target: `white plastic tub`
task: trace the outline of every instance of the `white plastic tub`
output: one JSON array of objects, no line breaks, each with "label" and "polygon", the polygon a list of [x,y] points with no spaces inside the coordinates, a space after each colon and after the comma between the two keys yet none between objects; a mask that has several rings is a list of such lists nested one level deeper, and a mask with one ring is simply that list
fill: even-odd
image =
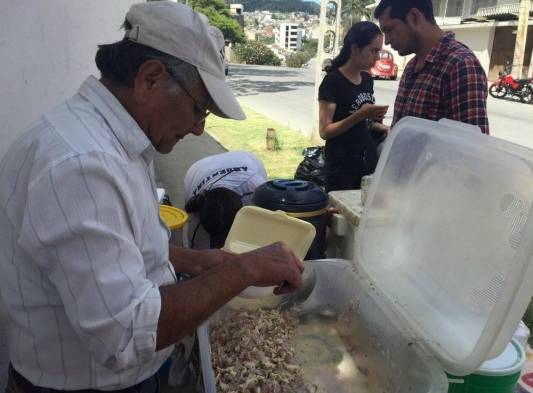
[{"label": "white plastic tub", "polygon": [[[348,260],[318,260],[306,261],[305,286],[299,293],[284,297],[279,307],[285,308],[296,305],[299,310],[300,322],[293,343],[299,363],[303,365],[304,377],[307,386],[317,387],[317,392],[354,393],[402,392],[419,393],[446,393],[448,386],[446,375],[434,361],[423,354],[419,347],[404,335],[385,305],[369,283],[360,276]],[[200,330],[199,339],[205,393],[216,393],[214,377],[210,359],[210,346],[208,338],[208,323]],[[236,299],[214,318],[223,318],[235,309],[243,306],[249,308],[268,306],[268,299],[254,302]]]}]

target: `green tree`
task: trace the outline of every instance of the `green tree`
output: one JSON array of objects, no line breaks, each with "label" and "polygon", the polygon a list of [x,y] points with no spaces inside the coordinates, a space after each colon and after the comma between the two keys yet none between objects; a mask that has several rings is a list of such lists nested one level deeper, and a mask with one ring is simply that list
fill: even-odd
[{"label": "green tree", "polygon": [[316,55],[318,46],[318,39],[303,39],[302,42],[302,51],[307,52],[309,52],[313,57]]},{"label": "green tree", "polygon": [[190,0],[188,3],[194,10],[207,16],[210,24],[219,28],[224,35],[225,40],[236,43],[240,43],[245,41],[244,34],[240,26],[236,20],[231,17],[230,11],[224,0]]},{"label": "green tree", "polygon": [[276,39],[272,36],[273,37],[269,37],[263,34],[258,34],[257,37],[257,41],[258,41],[266,45],[269,45],[274,44],[275,40]]},{"label": "green tree", "polygon": [[370,20],[371,15],[372,15],[371,11],[366,8],[367,5],[374,3],[374,0],[343,0],[342,4],[341,15],[341,21],[344,31],[347,32],[352,25],[357,22],[362,20],[363,16]]},{"label": "green tree", "polygon": [[235,45],[234,53],[239,60],[239,61],[247,64],[264,65],[272,65],[277,66],[281,65],[281,60],[275,55],[273,51],[264,44],[260,42],[256,41],[249,41],[242,44]]},{"label": "green tree", "polygon": [[300,51],[293,53],[286,58],[286,65],[289,67],[299,68],[303,65],[309,62],[310,59],[316,56],[318,44],[318,39],[309,39],[311,40],[303,39],[302,42],[302,47]]},{"label": "green tree", "polygon": [[309,52],[296,52],[294,53],[289,55],[286,59],[286,66],[288,67],[299,68],[310,60],[312,56]]}]

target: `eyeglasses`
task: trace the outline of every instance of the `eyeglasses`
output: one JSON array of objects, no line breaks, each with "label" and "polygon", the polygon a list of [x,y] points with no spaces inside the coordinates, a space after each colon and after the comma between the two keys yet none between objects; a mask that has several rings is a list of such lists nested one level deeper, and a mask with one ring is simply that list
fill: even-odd
[{"label": "eyeglasses", "polygon": [[203,108],[198,102],[189,92],[178,79],[179,78],[175,77],[171,71],[167,69],[167,71],[170,76],[190,98],[194,104],[194,111],[196,115],[198,118],[197,123],[199,123],[206,119],[209,115],[211,113],[207,108]]}]

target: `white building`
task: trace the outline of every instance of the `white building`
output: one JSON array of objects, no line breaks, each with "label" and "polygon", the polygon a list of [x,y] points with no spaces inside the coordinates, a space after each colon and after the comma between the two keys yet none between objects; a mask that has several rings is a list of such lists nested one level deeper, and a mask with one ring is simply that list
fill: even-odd
[{"label": "white building", "polygon": [[277,30],[275,36],[275,43],[278,47],[283,48],[289,50],[300,50],[302,45],[302,34],[301,30],[298,26],[298,24],[282,23]]},{"label": "white building", "polygon": [[243,5],[241,4],[230,4],[230,13],[237,21],[241,27],[242,29],[244,26],[244,18]]}]

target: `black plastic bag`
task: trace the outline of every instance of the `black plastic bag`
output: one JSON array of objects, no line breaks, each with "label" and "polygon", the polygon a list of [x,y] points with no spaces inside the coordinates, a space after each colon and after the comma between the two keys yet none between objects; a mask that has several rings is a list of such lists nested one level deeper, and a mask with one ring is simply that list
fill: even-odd
[{"label": "black plastic bag", "polygon": [[311,147],[303,148],[302,154],[304,158],[297,168],[295,173],[294,178],[298,180],[304,180],[313,182],[321,187],[325,187],[325,163],[324,146],[315,146]]}]

